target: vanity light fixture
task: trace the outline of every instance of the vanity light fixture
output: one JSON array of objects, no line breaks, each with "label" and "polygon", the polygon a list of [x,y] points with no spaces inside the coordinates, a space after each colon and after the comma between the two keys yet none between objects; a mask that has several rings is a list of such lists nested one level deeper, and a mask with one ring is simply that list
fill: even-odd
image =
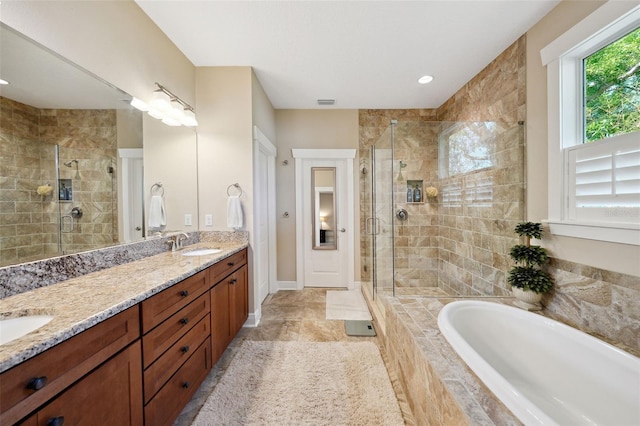
[{"label": "vanity light fixture", "polygon": [[7,80],[1,79],[0,80],[0,85],[7,85],[10,83]]},{"label": "vanity light fixture", "polygon": [[418,79],[418,83],[423,84],[427,84],[433,81],[434,77],[430,75],[424,75]]},{"label": "vanity light fixture", "polygon": [[195,114],[195,109],[160,84],[155,82],[157,88],[148,104],[134,97],[129,104],[139,110],[147,112],[153,118],[162,120],[162,122],[170,126],[178,126],[183,125],[189,127],[195,127],[198,125]]},{"label": "vanity light fixture", "polygon": [[130,102],[130,105],[139,110],[145,112],[149,111],[149,107],[146,103],[139,99],[135,97],[133,97]]}]

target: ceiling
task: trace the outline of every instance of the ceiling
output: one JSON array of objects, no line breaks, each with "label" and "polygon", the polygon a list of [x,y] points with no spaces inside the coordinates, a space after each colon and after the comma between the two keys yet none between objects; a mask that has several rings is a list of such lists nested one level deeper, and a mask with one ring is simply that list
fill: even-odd
[{"label": "ceiling", "polygon": [[[555,6],[560,0],[384,1],[255,1],[135,0],[140,7],[189,59],[196,66],[252,66],[275,109],[341,108],[358,109],[437,108]],[[417,79],[425,73],[434,76],[433,83],[419,86]],[[330,107],[317,105],[317,99],[335,99],[335,105]]]}]

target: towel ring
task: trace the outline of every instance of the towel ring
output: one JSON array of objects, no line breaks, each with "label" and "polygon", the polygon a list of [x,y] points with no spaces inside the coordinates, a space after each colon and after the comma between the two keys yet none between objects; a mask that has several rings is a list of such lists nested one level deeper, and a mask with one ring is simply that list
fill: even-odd
[{"label": "towel ring", "polygon": [[239,190],[239,192],[238,196],[242,196],[243,192],[243,191],[239,184],[237,183],[236,183],[229,185],[227,188],[227,195],[230,196],[231,196],[230,190],[235,187],[235,188]]},{"label": "towel ring", "polygon": [[[158,182],[157,182],[153,184],[150,190],[151,195],[159,195],[163,197],[164,195],[164,189],[162,183]],[[160,193],[157,192],[160,191]]]}]

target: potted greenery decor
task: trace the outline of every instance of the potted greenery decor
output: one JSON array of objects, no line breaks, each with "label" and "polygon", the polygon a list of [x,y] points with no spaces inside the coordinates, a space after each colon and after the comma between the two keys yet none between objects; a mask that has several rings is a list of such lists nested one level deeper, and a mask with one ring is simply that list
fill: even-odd
[{"label": "potted greenery decor", "polygon": [[520,236],[525,238],[525,244],[519,244],[512,247],[510,251],[510,257],[515,261],[516,265],[509,272],[508,277],[508,281],[512,288],[513,293],[517,300],[516,305],[524,309],[531,310],[541,310],[540,301],[542,294],[551,290],[553,286],[553,281],[550,275],[539,268],[548,261],[547,250],[539,246],[530,244],[530,238],[541,239],[543,231],[541,223],[524,222],[518,224],[515,228],[515,232]]}]

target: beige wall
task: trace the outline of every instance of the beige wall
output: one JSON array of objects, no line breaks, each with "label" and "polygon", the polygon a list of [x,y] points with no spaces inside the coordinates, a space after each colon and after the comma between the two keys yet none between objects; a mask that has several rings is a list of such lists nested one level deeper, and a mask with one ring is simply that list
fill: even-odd
[{"label": "beige wall", "polygon": [[128,93],[148,102],[155,87],[153,82],[160,82],[190,104],[194,104],[195,96],[194,67],[191,63],[132,0],[118,1],[14,1],[2,2],[0,9],[2,22]]},{"label": "beige wall", "polygon": [[[276,110],[276,120],[278,156],[276,160],[277,201],[277,237],[278,268],[277,280],[282,281],[296,281],[296,261],[295,172],[291,149],[358,149],[358,110],[334,110]],[[355,229],[355,264],[354,280],[360,282],[360,273],[359,228]],[[357,164],[353,167],[356,172],[353,184],[355,197],[360,193],[357,189],[358,169]],[[358,224],[358,209],[355,208],[354,223]],[[289,161],[287,167],[281,163],[285,160]],[[355,206],[359,206],[359,199],[355,199]],[[287,218],[283,217],[284,212],[290,213]]]},{"label": "beige wall", "polygon": [[[153,233],[148,227],[150,196],[150,189],[157,182],[162,183],[167,221],[165,230],[190,232],[198,230],[198,208],[197,195],[198,179],[196,134],[194,129],[180,126],[176,127],[168,126],[144,113],[143,122],[144,148],[145,218],[147,224],[145,228],[148,232]],[[192,214],[192,226],[185,225],[185,214]],[[162,190],[154,189],[154,194],[160,194]]]},{"label": "beige wall", "polygon": [[[547,104],[546,67],[542,66],[540,55],[541,49],[599,7],[604,1],[570,1],[564,0],[527,32],[527,95],[526,137],[527,143],[527,219],[533,221],[540,221],[548,218],[547,146]],[[554,257],[625,274],[640,276],[640,247],[628,245],[573,238],[547,235],[543,243]]]},{"label": "beige wall", "polygon": [[276,130],[275,111],[270,101],[253,70],[252,71],[251,75],[252,81],[252,115],[253,125],[257,126],[268,139],[276,146]]}]

